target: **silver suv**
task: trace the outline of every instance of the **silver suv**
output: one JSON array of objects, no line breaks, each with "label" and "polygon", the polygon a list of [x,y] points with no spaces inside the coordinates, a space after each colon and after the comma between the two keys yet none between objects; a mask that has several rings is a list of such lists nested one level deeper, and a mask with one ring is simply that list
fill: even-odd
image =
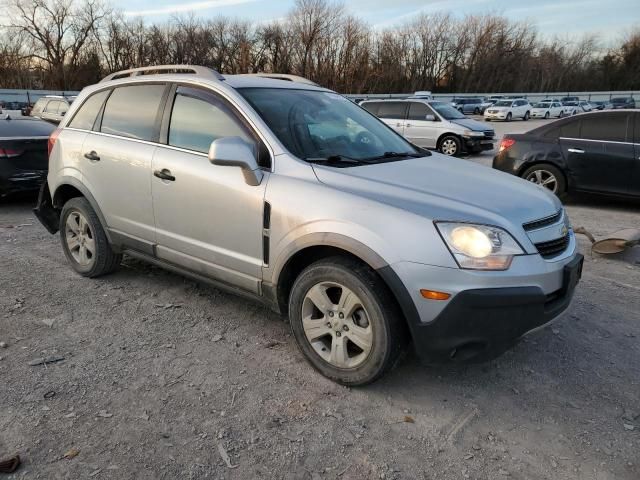
[{"label": "silver suv", "polygon": [[545,189],[518,178],[478,165],[418,149],[362,108],[334,92],[308,84],[243,75],[221,75],[204,67],[166,66],[119,72],[84,90],[50,139],[50,173],[37,202],[36,215],[52,234],[60,230],[62,247],[71,266],[82,276],[95,277],[114,271],[125,254],[262,301],[289,318],[294,336],[303,354],[319,372],[344,385],[371,383],[392,367],[410,340],[421,358],[429,363],[489,359],[505,351],[523,335],[557,317],[568,306],[581,273],[582,259],[566,215],[557,198]]}]

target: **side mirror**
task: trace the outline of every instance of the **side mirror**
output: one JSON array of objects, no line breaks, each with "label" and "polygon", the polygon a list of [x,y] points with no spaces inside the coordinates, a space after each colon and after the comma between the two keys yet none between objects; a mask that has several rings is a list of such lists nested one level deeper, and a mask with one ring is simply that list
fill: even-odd
[{"label": "side mirror", "polygon": [[430,114],[429,114],[425,116],[425,120],[428,121],[436,121],[436,117],[434,115]]},{"label": "side mirror", "polygon": [[233,166],[241,168],[246,182],[249,185],[256,186],[260,184],[263,177],[263,173],[260,169],[251,146],[239,137],[226,137],[215,140],[211,143],[208,155],[209,160],[212,164],[222,166]]}]

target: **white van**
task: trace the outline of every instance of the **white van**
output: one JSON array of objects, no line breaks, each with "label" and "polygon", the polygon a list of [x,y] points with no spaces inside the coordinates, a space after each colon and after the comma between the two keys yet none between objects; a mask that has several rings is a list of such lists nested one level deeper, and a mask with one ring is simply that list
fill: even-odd
[{"label": "white van", "polygon": [[415,145],[424,148],[435,149],[447,155],[457,155],[463,152],[474,153],[493,149],[495,133],[493,129],[488,128],[482,123],[467,118],[448,103],[439,101],[414,98],[403,100],[378,100],[364,101],[359,105],[378,117],[393,129],[402,135]]}]

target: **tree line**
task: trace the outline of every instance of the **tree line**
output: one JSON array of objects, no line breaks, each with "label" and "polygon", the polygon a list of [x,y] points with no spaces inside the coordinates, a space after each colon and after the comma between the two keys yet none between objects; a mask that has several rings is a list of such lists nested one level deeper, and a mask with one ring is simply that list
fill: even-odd
[{"label": "tree line", "polygon": [[205,65],[227,74],[266,72],[292,73],[306,77],[326,87],[345,93],[405,93],[421,90],[437,92],[532,92],[640,89],[640,27],[621,38],[616,47],[603,51],[595,36],[587,36],[571,41],[541,36],[533,25],[492,14],[457,17],[449,13],[417,16],[399,25],[385,29],[377,29],[348,12],[344,5],[327,0],[297,0],[285,18],[265,23],[257,23],[226,17],[207,19],[192,15],[177,16],[163,23],[150,23],[141,18],[130,18],[101,0],[5,0],[5,13],[0,25],[0,88],[35,88],[75,90],[96,82],[109,73],[133,67],[162,64],[192,64]]}]

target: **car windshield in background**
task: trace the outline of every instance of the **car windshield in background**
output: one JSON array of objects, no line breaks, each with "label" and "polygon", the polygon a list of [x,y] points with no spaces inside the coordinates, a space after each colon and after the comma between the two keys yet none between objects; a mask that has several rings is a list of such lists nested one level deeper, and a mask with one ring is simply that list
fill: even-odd
[{"label": "car windshield in background", "polygon": [[534,106],[534,108],[548,108],[552,105],[550,103],[546,102],[539,102],[541,103],[536,103]]},{"label": "car windshield in background", "polygon": [[511,101],[498,101],[492,106],[499,107],[511,107],[513,102]]},{"label": "car windshield in background", "polygon": [[627,98],[613,98],[611,101],[611,103],[626,103],[630,100]]},{"label": "car windshield in background", "polygon": [[463,119],[466,118],[464,114],[461,113],[450,105],[442,102],[432,102],[428,104],[440,115],[447,120]]},{"label": "car windshield in background", "polygon": [[371,163],[407,158],[424,155],[374,116],[342,96],[332,92],[307,90],[272,88],[244,88],[238,90],[263,119],[273,132],[289,151],[301,159],[312,161],[342,162],[346,164]]}]

